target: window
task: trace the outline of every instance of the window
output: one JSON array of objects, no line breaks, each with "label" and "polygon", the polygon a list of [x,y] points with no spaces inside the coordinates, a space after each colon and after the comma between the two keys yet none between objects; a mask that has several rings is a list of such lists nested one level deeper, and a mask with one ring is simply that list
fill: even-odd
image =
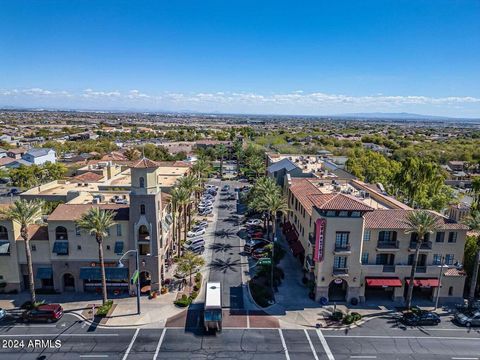
[{"label": "window", "polygon": [[[412,233],[411,236],[410,241],[413,242],[417,242],[418,240],[418,234],[416,233]],[[423,241],[429,241],[430,237],[430,233],[426,233],[424,238]]]},{"label": "window", "polygon": [[450,286],[448,292],[448,296],[452,296],[453,294],[453,290],[454,290],[453,286]]},{"label": "window", "polygon": [[391,242],[396,241],[397,236],[397,232],[395,231],[380,231],[379,233],[379,237],[378,241],[381,242]]},{"label": "window", "polygon": [[0,255],[10,255],[10,242],[6,240],[0,240]]},{"label": "window", "polygon": [[347,217],[348,215],[348,211],[340,211],[338,216],[341,217]]},{"label": "window", "polygon": [[335,246],[338,247],[344,247],[348,244],[349,236],[349,232],[336,232]]},{"label": "window", "polygon": [[361,216],[361,212],[357,211],[352,211],[351,213],[351,217],[359,217]]},{"label": "window", "polygon": [[454,254],[446,254],[445,257],[445,264],[448,265],[453,265],[454,261]]},{"label": "window", "polygon": [[441,265],[442,259],[442,258],[441,254],[434,254],[433,257],[433,265]]},{"label": "window", "polygon": [[441,243],[443,243],[445,238],[445,232],[437,232],[436,235],[436,242]]},{"label": "window", "polygon": [[363,265],[368,264],[368,259],[369,255],[368,252],[364,252],[363,254],[362,252],[361,262]]},{"label": "window", "polygon": [[336,212],[334,211],[327,211],[326,214],[326,216],[334,217],[336,216]]},{"label": "window", "polygon": [[140,206],[140,214],[143,215],[145,214],[145,206],[146,205],[142,204]]},{"label": "window", "polygon": [[334,259],[334,268],[346,268],[347,266],[347,257],[343,256],[335,256]]},{"label": "window", "polygon": [[107,245],[106,248],[108,250],[110,250],[110,245]]},{"label": "window", "polygon": [[52,252],[57,254],[58,255],[67,255],[69,254],[68,243],[67,241],[55,241],[54,244]]},{"label": "window", "polygon": [[0,240],[6,240],[10,239],[8,237],[8,231],[6,227],[2,226],[0,226]]},{"label": "window", "polygon": [[62,226],[58,226],[57,228],[56,226],[55,232],[56,240],[68,240],[68,233],[66,228]]},{"label": "window", "polygon": [[81,250],[82,249],[81,245],[77,245],[77,250]]},{"label": "window", "polygon": [[124,243],[119,241],[118,241],[116,242],[115,243],[115,247],[114,252],[117,254],[121,254],[123,253]]},{"label": "window", "polygon": [[122,236],[122,228],[121,224],[116,224],[117,236]]},{"label": "window", "polygon": [[76,236],[80,236],[81,234],[81,229],[77,224],[75,227],[75,232]]},{"label": "window", "polygon": [[142,177],[140,177],[139,180],[139,186],[140,188],[144,188],[145,186],[145,179]]},{"label": "window", "polygon": [[363,240],[366,241],[370,241],[371,235],[371,231],[369,230],[365,230]]},{"label": "window", "polygon": [[36,245],[31,244],[33,245],[31,245],[31,250],[34,251],[38,250],[36,249]]},{"label": "window", "polygon": [[450,232],[449,235],[448,242],[451,243],[456,243],[457,239],[457,232]]}]

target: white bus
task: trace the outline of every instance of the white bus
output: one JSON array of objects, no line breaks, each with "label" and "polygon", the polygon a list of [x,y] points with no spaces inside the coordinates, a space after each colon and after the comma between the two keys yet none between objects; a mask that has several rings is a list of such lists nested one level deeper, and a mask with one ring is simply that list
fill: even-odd
[{"label": "white bus", "polygon": [[207,282],[206,287],[206,295],[204,311],[204,324],[206,331],[212,330],[217,331],[221,331],[222,327],[222,316],[221,293],[221,286],[219,282]]}]

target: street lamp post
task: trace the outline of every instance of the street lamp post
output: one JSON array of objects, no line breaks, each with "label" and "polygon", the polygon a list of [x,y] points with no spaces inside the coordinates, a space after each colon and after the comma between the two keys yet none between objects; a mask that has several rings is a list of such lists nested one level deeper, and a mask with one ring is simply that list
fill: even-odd
[{"label": "street lamp post", "polygon": [[439,278],[439,282],[436,295],[435,304],[434,310],[437,310],[438,306],[439,299],[442,281],[443,274],[443,270],[446,266],[448,269],[448,265],[445,265],[444,262],[445,258],[443,255],[441,258],[441,263],[439,267],[440,269]]},{"label": "street lamp post", "polygon": [[131,249],[133,250],[129,250],[123,254],[121,258],[118,261],[118,267],[123,268],[124,264],[121,262],[124,257],[128,254],[132,252],[135,252],[136,256],[135,255],[136,261],[136,269],[137,277],[136,281],[137,309],[137,314],[141,314],[140,305],[140,292],[139,271],[139,255],[138,250],[137,250]]}]

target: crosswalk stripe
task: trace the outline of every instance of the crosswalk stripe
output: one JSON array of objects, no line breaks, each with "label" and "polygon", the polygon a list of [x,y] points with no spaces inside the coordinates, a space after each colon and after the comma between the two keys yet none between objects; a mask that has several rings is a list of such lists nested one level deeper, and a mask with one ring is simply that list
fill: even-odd
[{"label": "crosswalk stripe", "polygon": [[320,329],[316,329],[317,334],[328,358],[330,360],[335,360],[335,359],[329,346],[323,334]]},{"label": "crosswalk stripe", "polygon": [[280,328],[278,329],[282,344],[285,353],[286,359],[286,360],[290,360],[290,358],[286,344],[283,334],[281,329]]},{"label": "crosswalk stripe", "polygon": [[131,350],[140,330],[141,329],[137,328],[128,347],[122,359],[122,360],[126,360]]},{"label": "crosswalk stripe", "polygon": [[311,349],[314,356],[315,360],[319,360],[314,347],[309,335],[306,329],[304,329],[304,332],[309,343]]},{"label": "crosswalk stripe", "polygon": [[154,355],[153,360],[156,360],[158,356],[161,346],[163,342],[164,337],[167,329],[165,327],[162,332],[156,348],[155,354]]}]

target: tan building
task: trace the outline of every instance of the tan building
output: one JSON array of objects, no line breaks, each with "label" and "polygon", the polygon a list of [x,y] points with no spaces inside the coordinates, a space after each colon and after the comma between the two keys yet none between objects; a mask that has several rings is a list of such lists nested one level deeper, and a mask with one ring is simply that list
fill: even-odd
[{"label": "tan building", "polygon": [[[132,292],[136,288],[129,283],[135,271],[135,256],[127,256],[124,261],[125,267],[118,267],[120,256],[129,250],[137,250],[139,254],[140,284],[144,291],[159,289],[168,269],[174,249],[171,232],[172,218],[171,214],[170,195],[163,190],[162,184],[166,182],[166,168],[153,161],[142,159],[132,165],[129,171],[130,179],[127,192],[123,190],[102,192],[100,184],[90,184],[86,187],[90,191],[72,197],[70,201],[59,205],[47,218],[44,225],[31,225],[28,230],[32,252],[35,283],[35,288],[60,292],[69,291],[85,292],[89,291],[98,292],[101,286],[100,269],[98,261],[98,247],[94,237],[76,226],[76,221],[92,207],[113,211],[115,224],[109,230],[109,234],[104,241],[104,251],[108,289],[112,292]],[[19,291],[27,288],[27,273],[24,244],[20,237],[19,225],[8,219],[0,219],[0,291]],[[60,192],[66,196],[71,191],[68,184],[57,184],[50,187],[35,189],[46,200],[56,200]],[[168,181],[167,188],[172,185]]]},{"label": "tan building", "polygon": [[[291,210],[285,218],[282,229],[294,255],[298,257],[312,283],[312,291],[317,301],[341,301],[378,302],[403,299],[409,280],[412,260],[417,239],[415,234],[407,234],[406,218],[409,212],[416,211],[392,198],[357,180],[335,182],[318,179],[293,178],[287,177],[285,192]],[[441,268],[444,274],[440,291],[440,301],[457,302],[463,298],[465,275],[459,266],[462,262],[467,228],[463,225],[432,211],[437,218],[438,230],[429,236],[421,249],[414,285],[414,300],[433,301],[439,288],[439,277]]]}]

